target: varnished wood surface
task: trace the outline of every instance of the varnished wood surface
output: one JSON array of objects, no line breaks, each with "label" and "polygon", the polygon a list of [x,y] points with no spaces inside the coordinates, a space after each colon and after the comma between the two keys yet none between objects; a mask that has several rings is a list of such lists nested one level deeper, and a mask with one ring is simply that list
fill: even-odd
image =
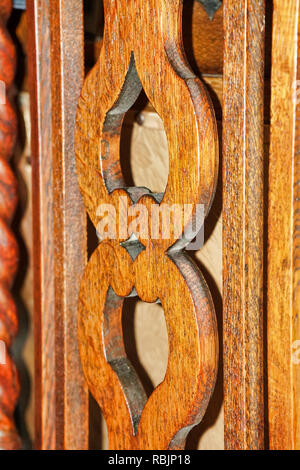
[{"label": "varnished wood surface", "polygon": [[183,42],[188,59],[195,72],[202,73],[221,74],[223,69],[224,31],[223,30],[223,4],[216,12],[212,20],[210,20],[204,8],[197,0],[192,1],[187,1],[183,2]]},{"label": "varnished wood surface", "polygon": [[14,422],[14,414],[19,395],[19,379],[15,364],[10,351],[13,341],[17,334],[18,322],[16,305],[10,291],[18,265],[18,248],[16,240],[10,228],[10,224],[14,215],[17,203],[17,181],[8,162],[13,153],[17,131],[17,120],[15,111],[11,102],[11,89],[15,73],[16,57],[14,45],[8,33],[6,25],[12,9],[12,2],[8,0],[0,0],[0,77],[1,83],[0,126],[0,330],[1,352],[5,354],[0,364],[0,450],[15,450],[21,447],[21,443]]},{"label": "varnished wood surface", "polygon": [[[161,305],[138,302],[133,308],[134,299],[125,301],[125,337],[126,352],[146,386],[148,393],[163,380],[168,359],[168,341],[163,310]],[[122,129],[123,137],[121,141],[122,152],[126,152],[127,158],[131,163],[134,183],[138,186],[146,186],[154,192],[163,192],[168,178],[168,145],[162,121],[156,113],[147,109],[141,115],[142,122],[137,118],[135,109],[127,113]],[[221,326],[222,252],[221,194],[222,188],[220,183],[211,210],[205,224],[207,231],[207,241],[201,250],[195,254],[196,262],[206,269],[205,277],[209,282],[216,310]],[[215,390],[202,422],[192,430],[187,439],[187,449],[213,449],[223,450],[224,446],[223,432],[222,387],[222,368],[219,372]],[[22,217],[21,234],[26,244],[30,263],[26,271],[26,278],[21,292],[22,300],[25,304],[31,319],[32,312],[32,259],[31,255],[32,243],[32,225],[30,201],[31,197],[31,168],[30,149],[26,146],[18,160],[18,169],[26,185],[18,189],[22,196],[26,190],[28,195],[20,200],[25,210]],[[105,419],[99,419],[98,412],[90,412],[90,449],[107,449],[106,427],[99,428]],[[28,333],[23,355],[32,385],[34,380],[33,336],[31,327]],[[24,91],[19,99],[29,137],[30,129],[29,95]],[[33,393],[26,409],[26,425],[32,439],[34,435],[33,410]],[[29,323],[33,326],[33,320]]]},{"label": "varnished wood surface", "polygon": [[[182,32],[184,48],[189,61],[195,72],[204,73],[221,74],[223,66],[223,5],[218,10],[211,21],[208,15],[202,5],[196,0],[183,1],[183,27]],[[96,58],[98,58],[100,47],[100,42],[95,42],[94,45]],[[87,46],[87,51],[88,63],[91,52],[91,42]]]},{"label": "varnished wood surface", "polygon": [[263,156],[263,122],[264,58],[264,30],[265,4],[264,0],[224,0],[224,13],[225,50],[224,59],[223,120],[223,269],[224,395],[224,415],[225,449],[262,449],[264,445],[263,346]]},{"label": "varnished wood surface", "polygon": [[[166,250],[177,241],[172,223],[170,237],[163,240],[161,231],[158,240],[140,237],[146,249],[134,261],[120,244],[132,233],[102,242],[92,255],[82,281],[79,305],[79,342],[84,371],[91,391],[100,405],[107,421],[111,449],[178,449],[183,447],[187,433],[203,417],[214,386],[217,366],[217,334],[213,303],[207,286],[200,272],[181,250],[182,246],[166,254]],[[142,86],[164,123],[169,145],[169,172],[168,183],[162,202],[170,204],[192,204],[194,212],[198,203],[202,203],[208,213],[213,197],[217,178],[218,156],[218,145],[215,119],[210,102],[203,86],[188,67],[181,52],[181,2],[166,0],[131,1],[126,3],[126,15],[121,14],[125,3],[121,0],[113,4],[105,2],[106,29],[99,60],[85,82],[78,109],[76,139],[77,173],[86,208],[95,227],[98,222],[97,209],[100,204],[113,203],[119,218],[119,196],[125,198],[129,206],[138,202],[149,209],[156,204],[157,196],[144,188],[125,188],[119,164],[119,142],[123,116],[137,98]],[[134,286],[140,299],[148,302],[161,301],[165,312],[169,341],[169,360],[165,378],[147,401],[138,379],[125,354],[121,326],[123,297],[129,296]],[[188,228],[192,219],[185,221]],[[127,225],[127,219],[121,222]]]},{"label": "varnished wood surface", "polygon": [[300,288],[299,267],[299,226],[300,210],[299,206],[300,132],[299,123],[300,115],[299,94],[295,93],[299,86],[296,81],[300,79],[299,24],[299,0],[288,1],[274,0],[272,64],[271,137],[269,174],[269,230],[268,269],[268,372],[270,449],[300,449],[300,318],[299,314],[300,304],[299,292]]},{"label": "varnished wood surface", "polygon": [[74,135],[76,109],[82,85],[84,68],[83,57],[84,50],[83,41],[83,15],[81,2],[70,0],[50,0],[51,60],[52,124],[53,180],[54,277],[55,303],[55,372],[56,388],[55,392],[56,416],[56,449],[86,449],[88,445],[88,392],[80,362],[77,335],[77,306],[79,287],[86,261],[86,218],[75,172]]},{"label": "varnished wood surface", "polygon": [[[294,144],[295,142],[295,153],[292,172],[293,180],[292,210],[293,214],[292,228],[293,250],[293,301],[292,324],[292,351],[293,373],[293,411],[294,415],[293,424],[293,432],[294,448],[300,451],[300,146],[299,142],[300,138],[300,106],[299,95],[297,95],[296,110]],[[298,93],[300,88],[300,4],[298,1],[297,51],[297,87]]]}]

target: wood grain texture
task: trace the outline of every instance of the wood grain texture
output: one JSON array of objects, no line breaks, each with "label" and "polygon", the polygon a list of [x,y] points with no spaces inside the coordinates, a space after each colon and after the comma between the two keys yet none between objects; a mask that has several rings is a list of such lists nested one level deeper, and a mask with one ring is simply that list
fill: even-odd
[{"label": "wood grain texture", "polygon": [[264,156],[263,143],[264,38],[265,0],[224,0],[224,27],[225,37],[223,107],[223,284],[224,377],[225,449],[262,449],[264,445],[263,344],[263,160]]},{"label": "wood grain texture", "polygon": [[299,0],[287,2],[274,0],[271,96],[271,136],[269,178],[269,238],[268,261],[268,368],[270,449],[300,449],[300,325],[300,313],[299,240],[300,212],[299,201],[300,149],[299,145],[300,133],[300,124],[299,86],[300,72],[299,32]]},{"label": "wood grain texture", "polygon": [[88,392],[80,362],[77,337],[77,304],[80,282],[86,262],[86,219],[82,199],[79,191],[75,169],[74,138],[75,118],[78,101],[83,81],[84,66],[83,23],[82,3],[71,0],[50,0],[51,59],[52,135],[53,173],[53,219],[54,241],[55,337],[56,421],[56,449],[86,449],[88,445]]},{"label": "wood grain texture", "polygon": [[8,0],[0,0],[0,79],[1,83],[0,126],[0,337],[1,347],[4,343],[4,361],[0,363],[0,450],[16,450],[22,445],[14,423],[14,412],[17,404],[19,393],[19,385],[18,374],[13,359],[10,354],[12,343],[17,333],[18,323],[16,306],[10,291],[18,265],[18,247],[14,236],[9,226],[14,214],[18,200],[17,191],[17,181],[8,163],[13,153],[17,131],[17,121],[16,114],[10,100],[10,91],[15,74],[16,56],[14,46],[6,28],[6,24],[12,9],[12,2]]},{"label": "wood grain texture", "polygon": [[201,4],[202,4],[206,12],[211,20],[212,20],[214,16],[222,4],[221,0],[196,0]]},{"label": "wood grain texture", "polygon": [[300,80],[300,3],[298,3],[297,46],[297,86],[298,94],[296,98],[296,118],[294,139],[295,145],[293,166],[292,173],[293,177],[292,210],[293,216],[292,227],[293,233],[292,237],[293,241],[293,292],[292,331],[292,338],[293,386],[293,411],[294,415],[293,430],[293,437],[294,449],[300,450],[300,142],[300,102],[299,98]]},{"label": "wood grain texture", "polygon": [[198,73],[203,73],[222,74],[223,62],[224,39],[223,34],[223,4],[216,12],[212,20],[210,20],[207,13],[202,5],[197,0],[183,2],[183,41],[187,57],[194,71]]},{"label": "wood grain texture", "polygon": [[[122,130],[121,153],[125,151],[128,159],[127,146],[130,140],[130,160],[132,171],[132,177],[135,185],[150,188],[152,192],[164,192],[168,177],[168,145],[163,123],[159,116],[147,107],[137,118],[136,113],[133,109],[126,114]],[[132,299],[126,302],[123,309],[124,327],[130,328],[130,336],[124,332],[124,341],[127,354],[141,377],[146,379],[140,367],[140,363],[155,388],[164,378],[168,355],[168,344],[165,345],[167,335],[163,310],[160,305],[145,303],[138,300],[133,314],[133,307],[129,308],[136,299]],[[203,247],[192,255],[198,265],[205,270],[204,276],[210,287],[219,324],[219,333],[221,333],[222,324],[222,220],[221,216],[222,194],[221,178],[219,177],[217,190],[212,207],[205,222],[205,242]],[[224,450],[223,393],[222,367],[220,368],[215,389],[202,422],[192,430],[187,439],[186,448],[204,450],[210,449]],[[153,390],[145,379],[148,392]],[[164,323],[163,328],[160,321]]]},{"label": "wood grain texture", "polygon": [[[197,75],[205,73],[216,74],[222,74],[223,64],[223,47],[224,43],[223,34],[223,6],[220,7],[214,16],[213,20],[210,20],[203,6],[196,0],[183,1],[183,11],[182,34],[184,49],[190,64],[194,71]],[[94,58],[98,59],[101,47],[101,41],[97,41],[93,43],[87,42],[86,46],[87,66],[95,60],[90,58],[93,55],[91,51],[94,51]]]},{"label": "wood grain texture", "polygon": [[[203,204],[207,214],[214,195],[217,177],[218,159],[218,141],[214,113],[203,85],[190,70],[182,52],[181,31],[182,2],[178,0],[138,0],[126,2],[120,0],[113,3],[105,0],[105,32],[99,60],[85,81],[78,107],[76,134],[76,153],[78,178],[86,209],[95,227],[100,220],[97,210],[101,204],[112,204],[116,211],[118,224],[127,233],[102,241],[91,257],[82,280],[79,302],[79,341],[82,363],[90,390],[99,403],[106,418],[111,449],[182,449],[189,430],[202,419],[215,384],[218,350],[217,331],[213,304],[210,293],[201,273],[182,250],[189,240],[183,240],[178,244],[173,220],[170,225],[170,236],[163,238],[162,228],[157,226],[159,237],[151,238],[128,226],[127,213],[124,218],[119,205],[120,197],[131,208],[138,202],[151,213],[152,206],[178,204],[181,210],[185,204],[191,204],[192,211],[184,226],[189,229],[195,217],[196,205]],[[124,115],[137,98],[142,88],[164,122],[169,148],[169,172],[167,188],[163,196],[151,193],[147,188],[125,188],[119,161],[120,134]],[[145,302],[161,301],[165,313],[169,343],[169,362],[164,380],[154,391],[148,400],[135,372],[125,354],[121,324],[123,298],[135,292]],[[136,234],[145,248],[133,261],[125,248],[121,245],[132,233]],[[150,219],[146,218],[142,231],[150,227]]]},{"label": "wood grain texture", "polygon": [[30,91],[31,139],[32,183],[33,228],[34,310],[35,360],[35,381],[34,385],[35,403],[35,448],[47,450],[55,449],[55,370],[54,293],[54,252],[53,229],[53,192],[52,161],[51,88],[50,65],[50,17],[48,0],[28,0],[27,4],[28,38],[28,68]]}]

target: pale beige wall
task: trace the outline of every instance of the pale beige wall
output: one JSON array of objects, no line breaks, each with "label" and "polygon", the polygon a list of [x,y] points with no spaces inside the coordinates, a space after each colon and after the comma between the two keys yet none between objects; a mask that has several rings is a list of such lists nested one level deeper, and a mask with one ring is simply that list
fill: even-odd
[{"label": "pale beige wall", "polygon": [[[166,185],[168,173],[168,147],[162,121],[156,113],[146,109],[137,119],[133,111],[128,113],[124,125],[122,139],[122,155],[128,159],[130,153],[132,176],[135,184],[145,186],[156,192],[162,192]],[[166,327],[162,307],[156,304],[147,304],[131,300],[126,303],[124,324],[126,331],[128,355],[136,365],[142,379],[146,377],[146,385],[149,389],[158,385],[163,380],[168,358],[168,345]],[[22,218],[20,227],[27,253],[26,275],[21,286],[21,296],[28,314],[27,336],[23,353],[24,360],[32,381],[33,375],[32,283],[31,254],[31,168],[29,158],[28,137],[18,149],[16,161],[22,183]],[[215,302],[219,324],[221,324],[221,293],[222,271],[221,248],[221,205],[219,188],[216,199],[206,224],[206,241],[204,247],[193,256],[198,263],[204,267],[204,274],[212,291]],[[203,422],[192,431],[188,439],[188,447],[203,449],[223,449],[223,419],[221,374],[219,374],[216,390]],[[92,427],[94,435],[94,447],[107,448],[105,426],[102,422],[103,431],[99,433],[100,424],[96,416]],[[33,437],[33,388],[31,385],[25,416],[29,433]],[[20,101],[28,136],[30,131],[29,112],[29,98],[27,93],[21,93]],[[134,333],[135,342],[132,337]]]}]

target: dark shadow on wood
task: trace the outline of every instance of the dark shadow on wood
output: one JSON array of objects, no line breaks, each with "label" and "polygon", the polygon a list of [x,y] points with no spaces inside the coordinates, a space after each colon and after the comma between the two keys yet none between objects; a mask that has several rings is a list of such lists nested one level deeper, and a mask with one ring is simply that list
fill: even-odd
[{"label": "dark shadow on wood", "polygon": [[264,254],[263,285],[264,289],[263,296],[263,326],[264,330],[263,334],[264,354],[263,352],[264,366],[264,410],[265,440],[265,449],[269,450],[269,426],[268,403],[268,362],[267,321],[267,306],[268,266],[268,213],[269,205],[268,201],[269,187],[269,165],[270,143],[270,124],[271,94],[271,83],[270,79],[271,71],[272,43],[273,9],[273,0],[267,1],[266,16],[266,29],[265,52],[265,82],[266,86],[265,93],[265,100],[264,104],[265,110],[265,123],[264,146],[265,150],[264,167],[264,242],[263,249]]},{"label": "dark shadow on wood", "polygon": [[188,435],[185,450],[194,450],[198,448],[200,440],[205,432],[215,424],[221,410],[223,402],[223,325],[222,302],[222,296],[212,276],[196,257],[189,252],[189,255],[197,265],[201,271],[207,283],[211,293],[215,308],[217,319],[219,339],[219,365],[216,383],[214,391],[203,419],[200,424],[194,427]]}]

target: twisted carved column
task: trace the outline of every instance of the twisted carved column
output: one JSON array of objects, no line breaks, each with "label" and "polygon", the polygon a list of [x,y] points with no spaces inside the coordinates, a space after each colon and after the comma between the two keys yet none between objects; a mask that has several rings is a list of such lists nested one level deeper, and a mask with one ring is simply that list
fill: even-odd
[{"label": "twisted carved column", "polygon": [[0,364],[0,449],[11,450],[20,448],[20,440],[15,427],[13,416],[19,393],[19,386],[17,370],[9,352],[13,340],[17,332],[17,317],[16,306],[9,290],[13,281],[16,272],[18,259],[18,249],[17,244],[9,225],[14,214],[17,202],[17,184],[16,179],[9,165],[9,160],[13,151],[17,129],[17,121],[15,112],[9,100],[9,91],[14,78],[16,58],[14,46],[6,28],[6,24],[12,8],[12,0],[0,0],[0,85],[1,89],[0,104],[0,334],[1,350],[5,352]]}]

